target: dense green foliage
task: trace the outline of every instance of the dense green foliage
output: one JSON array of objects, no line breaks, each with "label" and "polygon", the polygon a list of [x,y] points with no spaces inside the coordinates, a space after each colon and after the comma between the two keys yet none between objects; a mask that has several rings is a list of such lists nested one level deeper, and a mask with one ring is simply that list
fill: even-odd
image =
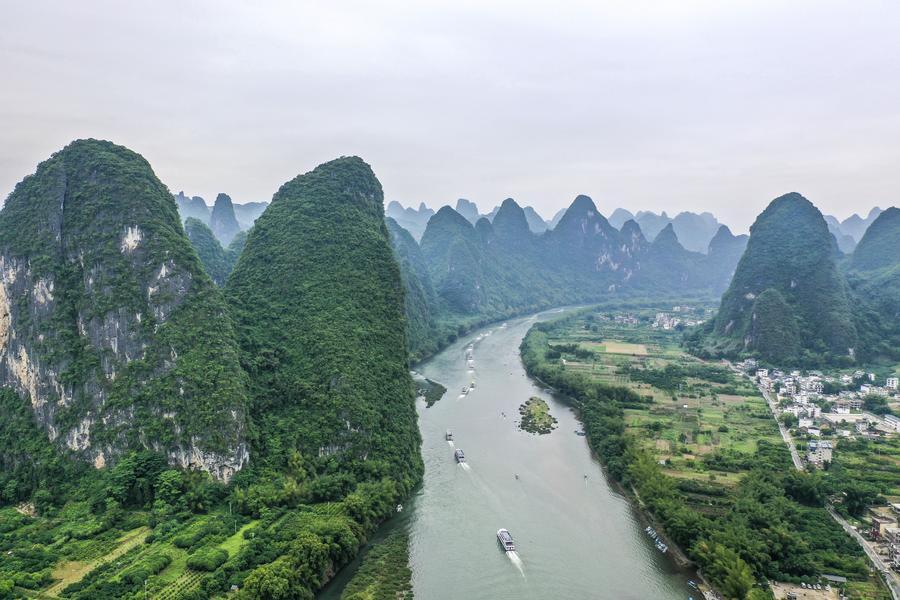
[{"label": "dense green foliage", "polygon": [[891,360],[900,360],[900,209],[890,208],[879,215],[865,233],[849,262],[848,278],[857,312],[861,340],[867,357],[886,357]]},{"label": "dense green foliage", "polygon": [[382,211],[382,188],[369,167],[358,158],[343,158],[328,163],[283,185],[255,225],[226,288],[242,350],[242,363],[251,379],[255,428],[254,444],[260,464],[283,469],[293,448],[309,456],[330,456],[349,478],[375,479],[394,476],[404,489],[409,489],[421,473],[412,383],[407,370],[406,344],[403,326],[403,292],[399,271],[391,251]]},{"label": "dense green foliage", "polygon": [[553,229],[537,235],[530,230],[526,213],[511,199],[504,200],[491,222],[483,218],[473,224],[451,207],[444,207],[430,219],[421,240],[421,254],[428,271],[427,281],[419,272],[418,279],[426,288],[428,279],[437,297],[436,308],[431,310],[441,344],[451,341],[473,323],[500,319],[549,307],[614,297],[622,301],[648,296],[682,295],[686,292],[710,297],[724,288],[737,261],[745,239],[723,234],[708,256],[688,251],[681,247],[671,227],[652,244],[648,243],[634,220],[624,223],[620,231],[611,226],[588,196],[578,196]]},{"label": "dense green foliage", "polygon": [[[2,288],[5,317],[0,366],[1,381],[30,396],[36,419],[43,428],[56,430],[59,444],[72,435],[83,458],[111,462],[124,451],[153,445],[158,450],[189,453],[189,447],[225,455],[225,463],[241,460],[233,454],[243,435],[246,394],[237,359],[237,348],[221,294],[206,275],[182,228],[172,196],[140,155],[109,142],[78,140],[39,165],[36,172],[18,184],[0,213],[0,259],[7,269]],[[4,449],[17,440],[0,440]]]},{"label": "dense green foliage", "polygon": [[411,359],[415,361],[434,353],[439,348],[440,336],[436,320],[437,298],[432,285],[430,275],[418,245],[409,232],[402,228],[392,218],[387,218],[386,222],[394,253],[400,269],[400,273],[404,288],[404,293],[406,329]]},{"label": "dense green foliage", "polygon": [[665,475],[651,454],[644,450],[627,431],[622,407],[641,403],[643,399],[633,390],[591,381],[581,373],[564,370],[556,360],[548,360],[550,336],[568,326],[572,316],[557,321],[535,325],[523,341],[521,349],[523,361],[529,373],[572,399],[585,426],[589,443],[602,460],[611,476],[639,495],[641,501],[672,539],[697,563],[722,592],[731,598],[747,598],[756,579],[765,577],[786,581],[814,580],[823,572],[843,575],[852,580],[866,581],[869,572],[858,547],[828,516],[821,505],[828,489],[821,476],[793,472],[786,447],[760,442],[749,474],[743,477],[736,489],[719,488],[724,495],[713,505],[698,507],[691,504],[690,497],[700,483],[687,482],[683,484]]},{"label": "dense green foliage", "polygon": [[[101,471],[49,444],[28,400],[8,389],[0,390],[0,504],[19,503],[34,516],[12,517],[12,509],[0,509],[0,547],[18,557],[0,567],[0,588],[48,589],[72,598],[121,598],[170,589],[181,598],[210,598],[238,585],[244,598],[308,598],[350,558],[421,477],[422,468],[403,322],[403,287],[383,220],[381,188],[368,166],[357,158],[338,159],[284,185],[249,237],[238,234],[225,252],[201,222],[188,221],[196,252],[180,225],[172,198],[137,154],[103,142],[82,142],[54,157],[18,188],[0,217],[3,256],[29,259],[35,277],[53,277],[52,293],[66,302],[53,324],[75,330],[74,315],[92,318],[94,308],[74,282],[88,279],[75,265],[103,283],[103,309],[141,315],[149,350],[165,343],[165,367],[134,360],[116,376],[107,402],[133,401],[134,416],[117,422],[117,439],[135,440]],[[202,472],[172,469],[165,452],[125,452],[151,439],[166,451],[173,434],[162,427],[174,421],[204,453],[219,448],[242,455],[244,433],[249,438],[252,461],[224,487]],[[35,211],[57,207],[60,189],[65,200],[64,246],[84,257],[84,264],[60,261],[41,225],[55,221]],[[229,304],[240,328],[241,363],[225,302],[201,266],[198,253],[221,282],[228,273],[217,268],[240,255],[240,264],[227,284]],[[159,286],[169,304],[145,306],[149,286]],[[91,377],[84,364],[68,361],[73,380]],[[190,403],[190,411],[171,400],[167,386],[174,386],[176,399]],[[24,338],[35,325],[13,320]],[[165,287],[166,277],[177,278],[171,289]],[[244,424],[245,405],[253,421]]]},{"label": "dense green foliage", "polygon": [[364,559],[360,568],[345,588],[340,600],[409,600],[413,598],[411,582],[411,571],[408,565],[409,557],[409,538],[404,532],[394,531],[386,539],[371,549]]},{"label": "dense green foliage", "polygon": [[196,251],[206,272],[218,286],[223,286],[234,267],[243,250],[248,234],[245,230],[236,234],[227,248],[223,248],[211,229],[199,220],[190,217],[184,223],[185,231],[192,245]]},{"label": "dense green foliage", "polygon": [[530,433],[539,434],[550,434],[556,427],[557,420],[550,414],[548,404],[542,399],[536,396],[531,398],[519,407],[519,412],[521,419],[519,425],[521,429]]},{"label": "dense green foliage", "polygon": [[[754,354],[766,361],[789,360],[795,363],[850,362],[859,344],[846,283],[838,270],[833,238],[821,213],[808,200],[793,192],[775,199],[757,219],[752,227],[749,241],[728,289],[722,298],[721,307],[706,341],[695,340],[694,347],[698,352],[723,353],[730,356],[746,353]],[[796,340],[783,347],[787,336]],[[762,295],[772,289],[776,294]]]},{"label": "dense green foliage", "polygon": [[0,504],[14,504],[31,499],[38,490],[42,492],[35,500],[43,507],[54,502],[60,503],[82,478],[90,477],[92,470],[87,464],[77,460],[47,442],[46,433],[39,428],[27,400],[23,399],[11,389],[0,387],[0,477]]},{"label": "dense green foliage", "polygon": [[190,217],[184,221],[185,232],[197,253],[206,272],[218,286],[223,286],[233,267],[230,258],[210,228],[197,219]]}]

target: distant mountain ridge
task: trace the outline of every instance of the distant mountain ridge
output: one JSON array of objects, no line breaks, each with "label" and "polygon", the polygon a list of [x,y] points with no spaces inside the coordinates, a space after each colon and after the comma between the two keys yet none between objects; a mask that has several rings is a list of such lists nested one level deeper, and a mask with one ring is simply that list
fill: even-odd
[{"label": "distant mountain ridge", "polygon": [[[227,194],[219,194],[217,198],[224,196],[231,208],[226,207],[224,201],[216,214],[215,207],[210,208],[200,196],[187,197],[183,191],[173,196],[182,222],[186,222],[188,218],[193,218],[212,229],[220,243],[224,246],[228,246],[238,231],[244,231],[248,230],[269,204],[266,202],[250,202],[243,204],[233,203]],[[213,227],[213,217],[217,224]],[[218,228],[219,233],[215,234]]]},{"label": "distant mountain ridge", "polygon": [[[422,202],[417,209],[409,207],[404,208],[399,202],[391,201],[386,208],[386,216],[392,218],[401,227],[409,232],[419,243],[430,218],[437,213]],[[480,213],[477,205],[473,201],[461,198],[456,201],[454,210],[474,225],[483,217],[492,222],[500,206],[495,206],[491,212],[484,214]],[[542,233],[548,229],[548,222],[541,217],[533,207],[524,207],[526,219],[531,230],[536,233]]]},{"label": "distant mountain ridge", "polygon": [[[529,224],[528,211],[509,198],[496,209],[492,221],[482,216],[474,223],[449,206],[442,207],[428,222],[417,250],[411,244],[411,235],[403,236],[397,223],[389,219],[389,227],[394,228],[393,242],[398,256],[422,255],[415,262],[426,267],[407,268],[406,283],[413,299],[423,296],[417,288],[434,290],[434,302],[412,301],[417,306],[428,306],[429,315],[452,315],[483,320],[559,304],[596,300],[618,294],[623,297],[666,294],[717,294],[726,288],[747,241],[747,236],[734,236],[722,225],[704,255],[682,247],[671,223],[651,242],[647,241],[637,223],[630,219],[617,230],[599,211],[591,198],[580,194],[551,229],[536,234]],[[420,308],[414,316],[407,307],[410,330],[423,320]],[[417,334],[410,332],[411,347],[418,347]],[[470,212],[472,203],[460,203]]]},{"label": "distant mountain ridge", "polygon": [[622,225],[629,220],[633,220],[639,224],[644,235],[648,241],[652,241],[671,223],[681,244],[687,249],[695,252],[706,253],[711,241],[721,225],[714,215],[708,212],[701,213],[681,212],[673,218],[669,217],[665,211],[660,214],[646,211],[639,211],[636,215],[625,209],[616,208],[608,219],[615,228],[621,229]]}]

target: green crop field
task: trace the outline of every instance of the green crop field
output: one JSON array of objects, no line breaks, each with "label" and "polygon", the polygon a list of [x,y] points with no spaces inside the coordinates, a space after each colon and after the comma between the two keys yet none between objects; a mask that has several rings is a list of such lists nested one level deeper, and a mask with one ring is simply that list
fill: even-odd
[{"label": "green crop field", "polygon": [[587,312],[581,318],[573,320],[564,331],[555,331],[549,345],[560,352],[559,360],[566,370],[580,373],[597,382],[627,386],[653,402],[624,410],[627,427],[664,465],[665,471],[680,479],[693,479],[731,485],[738,481],[738,474],[749,469],[749,463],[761,440],[781,443],[777,428],[762,398],[754,387],[721,364],[702,361],[685,353],[679,346],[681,332],[673,329],[665,330],[652,326],[655,315],[666,309],[655,308],[616,314]]}]

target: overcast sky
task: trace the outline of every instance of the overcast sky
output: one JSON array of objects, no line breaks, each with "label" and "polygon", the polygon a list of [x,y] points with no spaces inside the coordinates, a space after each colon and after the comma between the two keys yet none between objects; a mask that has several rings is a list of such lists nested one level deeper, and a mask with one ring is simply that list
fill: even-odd
[{"label": "overcast sky", "polygon": [[268,200],[283,182],[335,156],[357,154],[371,164],[383,184],[387,201],[438,206],[466,196],[486,211],[509,195],[549,217],[581,192],[590,195],[606,215],[616,207],[670,212],[710,210],[738,231],[744,230],[773,197],[799,190],[824,211],[840,217],[900,203],[900,1],[826,1],[506,2],[455,0],[446,1],[184,2],[0,0],[0,196],[4,197],[36,164],[76,137],[111,139],[144,155],[169,189],[213,199],[222,190],[238,201]]}]

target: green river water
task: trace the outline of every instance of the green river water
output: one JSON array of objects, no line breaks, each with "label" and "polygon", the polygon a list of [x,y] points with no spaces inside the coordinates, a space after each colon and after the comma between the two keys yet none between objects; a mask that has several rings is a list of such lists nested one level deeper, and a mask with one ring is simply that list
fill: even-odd
[{"label": "green river water", "polygon": [[[526,376],[520,360],[518,346],[532,324],[558,315],[559,311],[551,311],[473,332],[418,367],[419,373],[445,385],[449,392],[432,408],[419,407],[425,467],[424,483],[399,514],[386,525],[374,540],[401,526],[410,534],[410,559],[415,597],[419,600],[466,599],[684,599],[701,596],[686,584],[691,574],[678,568],[655,548],[634,508],[607,480],[584,437],[574,434],[582,428],[569,407]],[[550,435],[534,435],[517,429],[518,406],[534,395],[546,400],[559,425]],[[326,600],[339,598],[341,589],[357,567],[354,562],[337,577],[320,596]],[[495,536],[500,527],[510,530],[517,546],[517,553],[503,553]],[[452,451],[462,447],[468,460],[464,467],[455,463]],[[471,346],[475,366],[471,368],[465,356]],[[463,396],[460,388],[474,382],[474,390]],[[444,439],[447,428],[453,431],[453,445]]]}]

